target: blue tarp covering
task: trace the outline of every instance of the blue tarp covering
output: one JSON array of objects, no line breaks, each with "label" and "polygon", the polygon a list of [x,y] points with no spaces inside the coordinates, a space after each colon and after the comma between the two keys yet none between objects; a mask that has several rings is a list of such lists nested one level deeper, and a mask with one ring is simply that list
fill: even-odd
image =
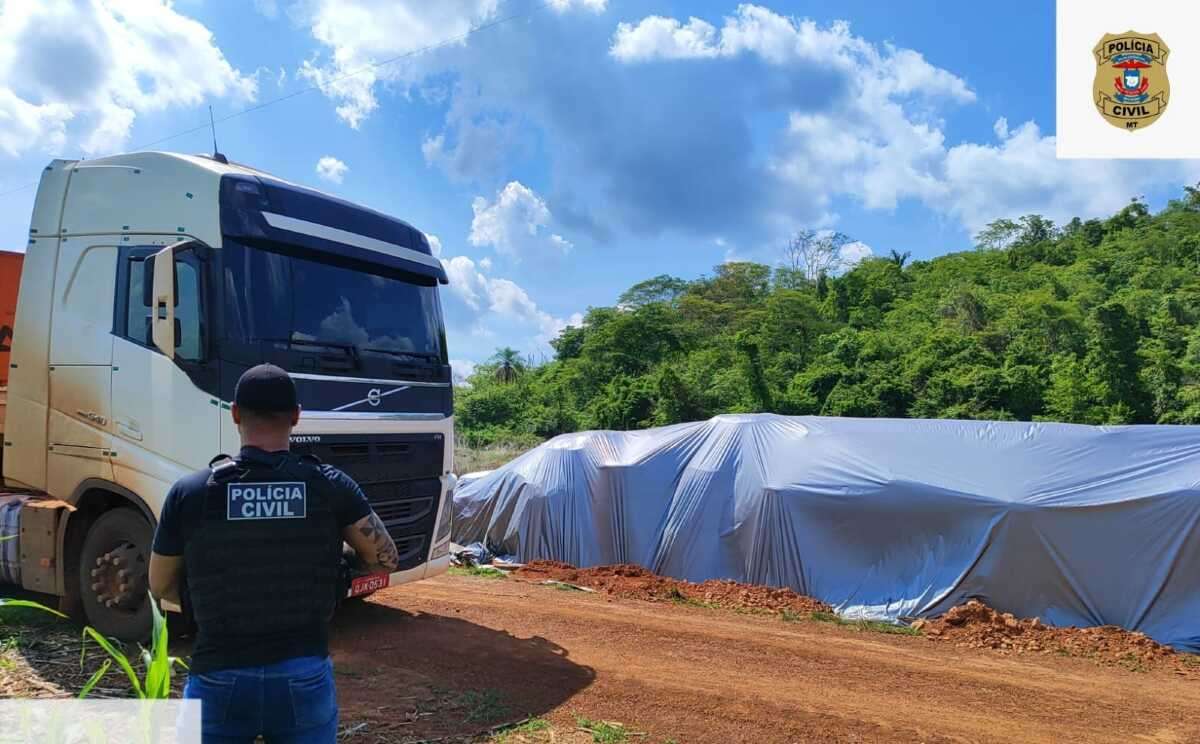
[{"label": "blue tarp covering", "polygon": [[930,618],[974,597],[1004,611],[1058,625],[1119,625],[1181,649],[1200,652],[1200,427],[1166,426],[1096,427],[1042,423],[794,417],[758,414],[719,416],[707,421],[634,432],[589,432],[559,436],[500,469],[464,483],[455,494],[454,540],[462,545],[482,541],[491,552],[520,560],[555,559],[581,566],[634,562],[661,574],[694,581],[719,578],[790,588],[830,603],[843,615],[882,619]]}]

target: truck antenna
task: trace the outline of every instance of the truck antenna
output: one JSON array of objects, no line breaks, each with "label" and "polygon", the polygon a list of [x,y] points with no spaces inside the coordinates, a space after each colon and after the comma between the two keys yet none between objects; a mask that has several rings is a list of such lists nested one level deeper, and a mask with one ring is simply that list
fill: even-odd
[{"label": "truck antenna", "polygon": [[228,163],[227,158],[219,152],[216,135],[215,124],[212,107],[210,104],[208,108],[210,116],[210,125],[213,141],[213,160],[226,164]]}]

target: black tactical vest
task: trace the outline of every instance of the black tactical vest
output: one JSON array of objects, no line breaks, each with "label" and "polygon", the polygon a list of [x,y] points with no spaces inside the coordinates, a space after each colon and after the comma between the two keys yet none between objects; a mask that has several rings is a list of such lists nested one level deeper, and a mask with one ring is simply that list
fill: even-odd
[{"label": "black tactical vest", "polygon": [[186,581],[191,609],[200,632],[211,637],[283,634],[323,625],[329,620],[336,605],[342,540],[333,509],[333,485],[323,476],[315,460],[288,454],[269,464],[251,459],[215,460],[205,493],[202,522],[185,546]]}]

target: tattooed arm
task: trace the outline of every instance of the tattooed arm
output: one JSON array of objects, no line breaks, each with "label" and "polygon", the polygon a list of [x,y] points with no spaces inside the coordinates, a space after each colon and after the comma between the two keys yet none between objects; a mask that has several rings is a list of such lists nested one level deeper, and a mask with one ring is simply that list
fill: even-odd
[{"label": "tattooed arm", "polygon": [[398,553],[393,541],[379,517],[372,510],[368,515],[343,529],[343,536],[364,563],[372,571],[385,570],[389,572],[397,570],[399,563]]}]

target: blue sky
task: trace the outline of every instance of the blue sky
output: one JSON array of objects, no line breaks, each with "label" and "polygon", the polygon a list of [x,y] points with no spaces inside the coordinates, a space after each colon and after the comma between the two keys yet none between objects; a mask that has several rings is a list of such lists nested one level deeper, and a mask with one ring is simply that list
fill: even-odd
[{"label": "blue sky", "polygon": [[[805,227],[845,231],[879,255],[895,249],[923,258],[971,247],[970,235],[990,219],[1037,211],[1058,220],[1107,214],[1138,194],[1157,206],[1200,176],[1196,162],[1058,161],[1054,158],[1054,11],[1052,2],[971,3],[842,1],[838,3],[633,0],[261,0],[251,2],[115,0],[34,3],[0,0],[0,138],[0,194],[33,182],[49,157],[95,157],[152,142],[206,122],[209,103],[219,118],[265,102],[266,107],[218,124],[220,146],[230,157],[402,217],[436,238],[453,281],[445,296],[452,358],[478,363],[502,345],[544,354],[548,338],[591,306],[613,304],[622,289],[659,273],[695,278],[725,260],[777,261],[788,232]],[[0,198],[0,248],[21,249],[34,194],[31,187]],[[160,143],[157,148],[199,153],[211,148],[207,130]],[[369,65],[462,35],[483,24],[467,38],[350,76]],[[314,86],[319,88],[274,104],[270,101]]]}]

